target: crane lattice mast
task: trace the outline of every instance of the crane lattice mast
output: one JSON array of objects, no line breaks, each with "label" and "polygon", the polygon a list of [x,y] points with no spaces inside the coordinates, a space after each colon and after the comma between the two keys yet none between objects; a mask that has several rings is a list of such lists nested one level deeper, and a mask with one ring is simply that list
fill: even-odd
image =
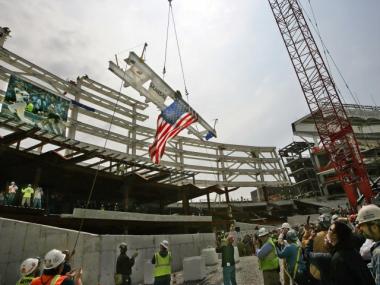
[{"label": "crane lattice mast", "polygon": [[312,116],[321,141],[335,169],[352,207],[357,207],[358,190],[362,193],[369,204],[373,195],[369,181],[368,175],[363,162],[358,143],[356,139],[350,122],[338,94],[336,87],[323,59],[303,14],[300,6],[297,0],[268,0],[294,68]]}]

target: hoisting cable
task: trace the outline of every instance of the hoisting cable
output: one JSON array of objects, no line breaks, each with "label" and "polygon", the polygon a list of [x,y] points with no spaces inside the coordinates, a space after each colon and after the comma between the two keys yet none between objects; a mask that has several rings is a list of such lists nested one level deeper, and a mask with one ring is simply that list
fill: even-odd
[{"label": "hoisting cable", "polygon": [[[103,152],[105,150],[108,142],[111,129],[115,115],[117,106],[118,106],[119,100],[121,95],[121,91],[123,86],[123,82],[122,82],[120,87],[116,101],[114,105],[110,122],[108,130],[106,135],[104,144],[102,148]],[[87,201],[85,206],[85,210],[87,210],[91,200],[96,183],[99,172],[100,171],[101,163],[98,163],[94,177],[92,183]],[[79,237],[84,225],[85,213],[87,212],[84,212],[83,216],[82,216],[79,228],[73,249],[73,251],[75,250],[78,243]],[[127,70],[127,66],[125,69],[125,74]],[[99,158],[99,162],[103,159]]]},{"label": "hoisting cable", "polygon": [[145,61],[145,57],[146,49],[148,45],[145,41],[141,56],[140,57],[141,60]]},{"label": "hoisting cable", "polygon": [[171,2],[172,2],[172,0],[168,0],[169,6],[167,24],[166,34],[165,51],[164,60],[163,75],[163,79],[165,78],[166,72],[167,53],[168,45],[168,38],[170,22],[170,17],[171,15],[176,41],[179,58],[182,76],[186,98],[186,100],[189,104],[189,100],[188,97],[189,93],[186,84],[185,76],[184,71],[182,59],[180,51],[179,43],[175,22],[174,15]]},{"label": "hoisting cable", "polygon": [[[332,70],[329,64],[328,56],[330,58],[335,68],[344,84],[350,95],[355,104],[359,106],[359,110],[361,111],[362,115],[365,115],[360,102],[359,98],[353,92],[349,86],[340,69],[336,63],[333,57],[330,53],[323,39],[318,26],[316,17],[311,2],[311,0],[308,0],[313,19],[314,19],[314,24],[306,10],[302,5],[300,1],[299,2],[300,5],[303,11],[311,24],[312,27],[317,34],[318,37],[322,45],[323,50],[325,55],[327,64],[330,71]],[[340,97],[345,104],[347,104],[344,99],[342,92],[340,90],[337,85],[335,85],[337,92],[341,95]],[[365,134],[363,130],[361,132],[366,140],[368,136]],[[369,125],[368,127],[370,131],[374,132],[373,131],[372,127]],[[379,141],[378,139],[375,141]]]},{"label": "hoisting cable", "polygon": [[[322,37],[317,24],[312,21],[309,15],[306,10],[303,6],[300,1],[298,1],[302,9],[312,26],[312,27],[316,33],[322,45],[325,55],[327,54],[331,60],[338,73],[340,77],[343,81],[345,86],[352,98],[354,102],[358,105],[360,105],[358,101],[358,100],[353,93],[339,68],[334,59],[330,53]],[[315,22],[316,20],[315,15],[312,8],[312,13],[314,16]],[[310,0],[308,1],[310,6],[311,6],[311,4]],[[340,93],[341,93],[339,89],[337,88],[339,92]],[[331,72],[331,68],[329,68],[330,70]]]},{"label": "hoisting cable", "polygon": [[182,58],[181,56],[179,44],[177,32],[175,22],[174,15],[171,3],[172,0],[168,0],[169,2],[170,10],[169,8],[172,17],[173,25],[176,39],[177,47],[180,63],[182,75],[184,87],[185,93],[187,100],[188,104],[189,102],[188,97],[189,93],[187,89],[185,77],[183,65]]},{"label": "hoisting cable", "polygon": [[166,72],[166,66],[167,56],[168,38],[170,22],[170,16],[171,4],[171,0],[169,0],[168,16],[167,19],[166,37],[165,46],[164,63],[163,68],[163,79],[165,78]]}]

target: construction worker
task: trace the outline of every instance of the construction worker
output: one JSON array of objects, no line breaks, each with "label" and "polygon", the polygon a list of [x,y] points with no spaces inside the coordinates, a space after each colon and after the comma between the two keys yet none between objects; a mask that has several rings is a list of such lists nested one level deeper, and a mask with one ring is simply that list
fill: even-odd
[{"label": "construction worker", "polygon": [[123,242],[119,246],[120,250],[120,254],[117,259],[116,269],[115,280],[115,284],[118,285],[129,285],[131,284],[131,280],[130,276],[132,272],[132,268],[135,262],[135,258],[137,257],[138,253],[137,251],[133,254],[131,258],[128,257],[126,253],[127,253],[127,244]]},{"label": "construction worker", "polygon": [[27,207],[30,207],[31,201],[31,197],[34,192],[34,188],[33,190],[31,183],[30,185],[29,183],[27,187],[22,189],[23,196],[21,204],[21,206],[24,206],[26,202]]},{"label": "construction worker", "polygon": [[307,284],[306,279],[304,276],[306,272],[306,267],[303,261],[302,250],[301,246],[297,245],[298,236],[295,230],[292,229],[287,232],[286,238],[287,244],[282,250],[276,248],[278,257],[285,260],[286,269],[285,267],[284,270],[288,276],[292,278],[298,285]]},{"label": "construction worker", "polygon": [[375,242],[371,249],[372,256],[371,260],[372,270],[372,274],[375,280],[376,285],[380,285],[380,246],[379,248],[380,242],[380,209],[378,206],[371,204],[372,205],[363,206],[358,213],[356,221],[358,222],[359,229],[361,230],[366,238],[371,239]]},{"label": "construction worker", "polygon": [[259,268],[263,273],[264,285],[276,285],[280,284],[279,269],[279,260],[276,253],[275,245],[272,239],[269,235],[269,231],[265,228],[260,228],[257,234],[258,240],[255,241],[256,245],[256,254],[259,260]]},{"label": "construction worker", "polygon": [[70,253],[71,252],[67,249],[65,250],[63,250],[62,253],[65,254],[65,258],[64,265],[61,275],[64,275],[70,272],[71,271],[71,267],[70,260],[74,255],[75,253],[75,249]]},{"label": "construction worker", "polygon": [[43,263],[44,263],[44,268],[43,272],[41,276],[33,279],[30,285],[82,285],[81,277],[82,273],[81,269],[73,271],[65,275],[61,275],[64,266],[65,256],[61,250],[53,249],[45,255]]},{"label": "construction worker", "polygon": [[234,251],[234,245],[233,247],[234,237],[232,236],[230,234],[224,244],[221,246],[222,257],[223,277],[224,285],[236,285],[236,272],[235,268]]},{"label": "construction worker", "polygon": [[[280,233],[278,239],[278,244],[279,244],[281,248],[283,248],[288,245],[286,238],[287,232],[292,229],[291,228],[290,224],[285,222],[286,223],[283,223],[280,229]],[[289,285],[290,283],[290,279],[287,273],[283,269],[283,275],[284,285]],[[281,264],[282,268],[286,268],[287,267],[286,260],[281,260]]]},{"label": "construction worker", "polygon": [[152,259],[152,264],[155,264],[154,273],[154,285],[170,285],[171,279],[171,270],[172,256],[170,251],[168,250],[169,244],[167,240],[163,240],[160,244],[160,251],[155,253]]},{"label": "construction worker", "polygon": [[18,187],[15,182],[11,182],[9,186],[8,185],[8,190],[6,198],[6,205],[14,205],[14,202],[15,198],[18,188]]},{"label": "construction worker", "polygon": [[28,258],[21,263],[20,268],[21,279],[15,284],[18,285],[27,285],[31,284],[32,280],[39,275],[39,268],[40,262],[39,258]]}]

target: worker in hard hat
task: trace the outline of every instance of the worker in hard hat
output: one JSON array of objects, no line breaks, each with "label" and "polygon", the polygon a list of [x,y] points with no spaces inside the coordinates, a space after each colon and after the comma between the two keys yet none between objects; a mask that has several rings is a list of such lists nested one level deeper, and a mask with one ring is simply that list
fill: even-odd
[{"label": "worker in hard hat", "polygon": [[27,187],[22,189],[22,191],[21,191],[23,195],[22,199],[21,206],[25,206],[25,202],[28,208],[31,204],[31,198],[34,193],[34,189],[33,189],[31,184],[27,184],[29,185]]},{"label": "worker in hard hat", "polygon": [[357,221],[359,228],[363,233],[366,238],[371,239],[376,243],[371,247],[372,256],[371,260],[372,270],[372,275],[374,276],[376,285],[380,285],[380,224],[380,209],[378,206],[371,204],[372,205],[363,206],[358,213],[356,221]]},{"label": "worker in hard hat", "polygon": [[65,258],[63,270],[61,274],[62,275],[64,275],[70,272],[71,272],[71,268],[70,259],[74,256],[75,252],[75,249],[70,252],[70,250],[66,249],[67,250],[63,250],[62,253],[65,254]]},{"label": "worker in hard hat", "polygon": [[123,242],[119,245],[120,253],[120,254],[117,259],[116,269],[115,280],[115,284],[118,285],[129,285],[131,284],[131,280],[130,276],[132,272],[132,268],[135,263],[135,258],[136,258],[138,254],[137,250],[130,259],[127,254],[126,255],[128,249],[127,244]]},{"label": "worker in hard hat", "polygon": [[41,276],[33,279],[30,285],[82,285],[81,277],[82,273],[82,269],[72,271],[66,275],[61,275],[64,265],[66,255],[62,251],[55,249],[51,249],[45,256],[43,262],[43,266],[44,270]]},{"label": "worker in hard hat", "polygon": [[169,248],[169,244],[167,240],[163,240],[160,244],[160,251],[155,253],[152,259],[152,264],[156,265],[155,266],[154,271],[154,285],[170,285],[171,279],[171,269],[172,257],[171,252],[167,249]]},{"label": "worker in hard hat", "polygon": [[20,273],[22,277],[20,279],[16,284],[17,285],[27,285],[31,284],[32,280],[39,275],[40,271],[39,269],[40,263],[40,262],[39,258],[28,258],[21,263],[20,268]]},{"label": "worker in hard hat", "polygon": [[256,254],[259,260],[259,268],[263,273],[264,285],[276,285],[280,284],[279,267],[279,261],[278,257],[276,253],[275,244],[269,234],[269,231],[265,228],[260,228],[257,233],[258,240],[255,240]]},{"label": "worker in hard hat", "polygon": [[287,232],[291,229],[291,227],[289,223],[283,223],[280,229],[280,233],[278,239],[279,244],[283,245],[286,244],[286,236]]},{"label": "worker in hard hat", "polygon": [[307,281],[306,274],[306,266],[303,259],[302,252],[302,248],[297,243],[298,238],[297,234],[295,230],[292,229],[287,232],[286,238],[287,244],[282,250],[276,248],[277,254],[278,257],[285,260],[285,266],[284,270],[291,279],[296,281],[297,284],[307,284],[306,279]]},{"label": "worker in hard hat", "polygon": [[[289,230],[291,230],[291,227],[289,223],[285,222],[286,223],[283,223],[280,229],[280,233],[278,239],[278,245],[282,248],[283,248],[288,245],[288,243],[286,239],[286,236]],[[285,271],[283,271],[283,275],[284,285],[289,285],[290,283],[290,279],[288,275]],[[284,269],[285,267],[286,269],[287,265],[285,260],[281,260],[281,264]]]},{"label": "worker in hard hat", "polygon": [[234,245],[233,247],[234,240],[234,236],[230,235],[226,238],[226,243],[222,245],[221,249],[222,257],[223,277],[224,285],[236,285],[236,272],[235,268],[234,249]]}]

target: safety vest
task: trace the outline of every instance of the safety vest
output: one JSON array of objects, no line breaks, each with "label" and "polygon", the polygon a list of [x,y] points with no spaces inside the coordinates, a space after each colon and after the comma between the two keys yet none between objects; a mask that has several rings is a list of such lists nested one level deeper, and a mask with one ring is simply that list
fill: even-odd
[{"label": "safety vest", "polygon": [[18,285],[30,285],[34,277],[30,276],[29,277],[27,276],[23,277],[15,284]]},{"label": "safety vest", "polygon": [[34,189],[30,187],[28,187],[23,189],[22,188],[23,197],[26,198],[31,198],[31,196],[34,192]]},{"label": "safety vest", "polygon": [[171,252],[167,252],[169,253],[164,257],[162,257],[157,251],[155,254],[155,260],[154,277],[169,275],[171,274],[171,258],[172,260]]},{"label": "safety vest", "polygon": [[[48,275],[42,275],[41,277],[35,278],[34,278],[30,284],[31,285],[61,285],[65,279],[66,280],[68,277],[66,276],[56,275],[52,278],[50,280],[47,278],[45,277]],[[47,281],[47,283],[43,282],[41,281]],[[46,279],[48,280],[45,280]]]},{"label": "safety vest", "polygon": [[275,246],[275,245],[272,239],[269,237],[267,241],[267,243],[270,243],[272,247],[272,249],[268,255],[266,255],[264,259],[259,259],[259,264],[260,270],[264,271],[278,269],[279,267],[279,260],[276,253]]}]

